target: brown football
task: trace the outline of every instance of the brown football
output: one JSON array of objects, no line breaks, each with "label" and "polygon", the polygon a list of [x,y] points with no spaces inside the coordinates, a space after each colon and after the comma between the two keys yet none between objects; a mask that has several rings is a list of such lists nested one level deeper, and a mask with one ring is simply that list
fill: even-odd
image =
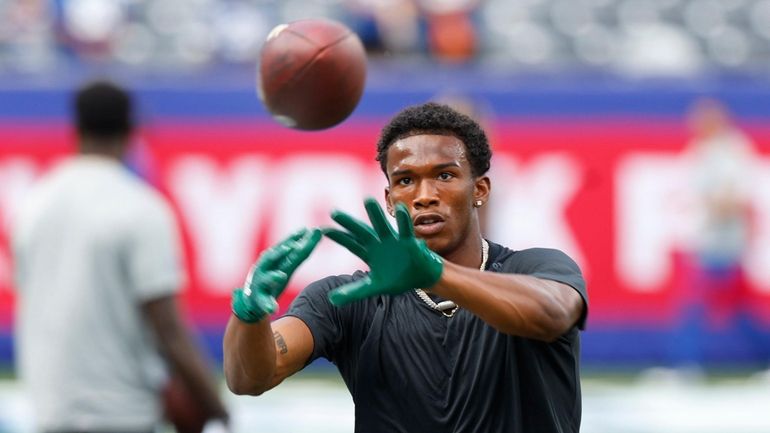
[{"label": "brown football", "polygon": [[277,26],[270,33],[261,50],[258,75],[258,93],[265,106],[277,121],[288,127],[305,130],[317,130],[331,127],[343,121],[353,112],[363,93],[366,76],[366,54],[362,43],[356,34],[339,22],[326,19],[305,19]]}]

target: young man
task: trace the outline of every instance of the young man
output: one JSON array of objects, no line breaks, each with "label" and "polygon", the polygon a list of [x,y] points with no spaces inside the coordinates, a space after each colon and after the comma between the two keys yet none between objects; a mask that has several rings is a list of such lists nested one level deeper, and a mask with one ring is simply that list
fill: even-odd
[{"label": "young man", "polygon": [[207,365],[182,322],[175,296],[183,282],[178,236],[172,213],[164,199],[121,165],[133,131],[132,100],[124,90],[108,82],[94,82],[78,91],[74,105],[79,154],[51,170],[30,193],[14,223],[12,237],[18,295],[17,321],[18,368],[31,396],[38,429],[42,432],[154,432],[162,421],[162,398],[167,363],[197,399],[205,416],[226,422],[228,416]]},{"label": "young man", "polygon": [[287,315],[271,323],[267,318],[293,270],[308,256],[320,237],[319,230],[304,230],[265,253],[252,270],[243,289],[234,292],[233,311],[225,336],[225,372],[229,387],[236,393],[260,395],[320,356],[336,364],[354,399],[357,432],[578,432],[581,414],[578,329],[584,326],[587,310],[585,283],[576,264],[563,253],[545,248],[514,251],[481,238],[477,210],[487,202],[491,186],[487,173],[491,154],[485,134],[473,120],[443,105],[429,103],[402,111],[384,128],[378,146],[378,158],[389,182],[385,192],[388,211],[397,219],[398,233],[390,226],[377,202],[369,198],[365,203],[371,226],[336,211],[331,217],[347,230],[325,229],[323,233],[365,260],[371,272],[325,278],[307,287],[293,303]]}]

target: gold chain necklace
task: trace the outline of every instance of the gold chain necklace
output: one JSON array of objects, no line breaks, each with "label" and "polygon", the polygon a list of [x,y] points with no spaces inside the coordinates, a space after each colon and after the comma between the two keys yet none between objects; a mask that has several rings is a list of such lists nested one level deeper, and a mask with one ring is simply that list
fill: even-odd
[{"label": "gold chain necklace", "polygon": [[[434,302],[424,290],[418,288],[414,290],[418,297],[430,307],[435,310],[438,311],[446,317],[451,318],[459,308],[453,301],[448,300],[438,303]],[[488,242],[484,239],[482,239],[482,261],[479,270],[484,272],[488,260],[489,250]]]}]

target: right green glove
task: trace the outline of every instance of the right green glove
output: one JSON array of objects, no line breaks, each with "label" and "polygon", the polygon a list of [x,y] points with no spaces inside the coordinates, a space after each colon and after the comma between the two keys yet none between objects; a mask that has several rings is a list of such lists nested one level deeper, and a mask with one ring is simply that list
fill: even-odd
[{"label": "right green glove", "polygon": [[399,294],[415,288],[426,288],[434,285],[440,278],[443,271],[443,259],[428,248],[424,241],[415,237],[412,221],[408,210],[403,203],[396,203],[395,216],[399,230],[397,234],[388,222],[382,209],[375,199],[367,198],[364,203],[372,228],[343,212],[337,211],[332,213],[332,219],[349,231],[325,228],[324,235],[351,251],[370,266],[370,274],[362,279],[342,286],[330,292],[329,297],[332,304],[341,305],[352,301],[379,294]]},{"label": "right green glove", "polygon": [[304,228],[264,252],[250,270],[243,287],[234,290],[231,304],[233,313],[242,321],[248,323],[255,323],[277,310],[278,305],[276,300],[286,287],[289,279],[298,266],[308,257],[323,236],[318,228],[310,229]]}]

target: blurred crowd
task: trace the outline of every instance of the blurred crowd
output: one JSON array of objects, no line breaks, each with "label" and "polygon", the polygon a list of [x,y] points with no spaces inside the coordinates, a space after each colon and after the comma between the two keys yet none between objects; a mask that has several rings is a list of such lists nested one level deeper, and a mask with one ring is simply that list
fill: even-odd
[{"label": "blurred crowd", "polygon": [[182,0],[0,0],[0,71],[46,72],[71,62],[82,62],[156,69],[191,69],[220,64],[252,64],[267,33],[277,24],[307,17],[327,17],[343,21],[358,33],[373,56],[452,62],[483,62],[493,66],[516,70],[600,69],[635,75],[685,75],[706,70],[764,71],[770,64],[770,0]]}]

